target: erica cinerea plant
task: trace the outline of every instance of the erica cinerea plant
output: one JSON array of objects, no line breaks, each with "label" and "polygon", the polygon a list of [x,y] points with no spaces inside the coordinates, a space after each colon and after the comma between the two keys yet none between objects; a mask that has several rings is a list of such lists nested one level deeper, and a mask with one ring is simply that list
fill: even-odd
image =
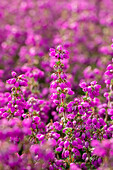
[{"label": "erica cinerea plant", "polygon": [[[70,83],[67,80],[66,74],[63,70],[64,65],[63,62],[63,58],[64,60],[68,58],[67,55],[65,58],[65,53],[68,54],[62,47],[63,46],[58,46],[56,50],[54,49],[50,49],[50,57],[56,58],[56,62],[54,66],[55,71],[52,75],[53,80],[51,84],[52,92],[51,98],[56,105],[56,111],[61,119],[60,121],[53,122],[49,124],[48,125],[48,136],[54,140],[55,146],[55,152],[56,158],[52,164],[50,169],[66,169],[76,166],[79,168],[84,169],[92,169],[97,168],[100,164],[101,163],[100,158],[96,157],[92,155],[92,148],[91,143],[92,139],[97,139],[101,140],[103,138],[103,134],[102,130],[98,131],[98,128],[102,128],[106,124],[99,114],[96,113],[96,109],[93,107],[97,107],[98,103],[96,96],[100,95],[99,94],[99,90],[102,86],[98,85],[96,81],[91,82],[90,84],[85,84],[87,83],[83,82],[79,85],[83,88],[83,91],[87,94],[79,98],[75,98],[71,101],[66,101],[66,96],[69,95],[73,95],[74,93],[71,89]],[[60,164],[56,163],[60,161]]]},{"label": "erica cinerea plant", "polygon": [[[28,169],[28,168],[41,170],[46,169],[53,170],[78,169],[85,170],[96,169],[100,167],[107,167],[111,168],[112,164],[112,129],[113,131],[112,122],[112,103],[111,99],[112,95],[112,64],[108,65],[106,73],[107,76],[105,81],[111,93],[105,91],[104,95],[107,101],[106,103],[101,103],[99,93],[101,87],[95,80],[88,83],[82,80],[79,85],[82,90],[83,95],[75,97],[74,91],[72,90],[66,69],[68,68],[69,53],[60,45],[55,49],[51,48],[49,53],[52,63],[53,61],[53,72],[51,76],[52,80],[50,87],[51,97],[50,95],[50,100],[39,98],[34,92],[30,91],[31,83],[30,79],[33,79],[33,74],[28,71],[24,74],[18,76],[16,72],[12,72],[12,78],[6,81],[11,87],[11,92],[7,94],[8,99],[5,105],[0,109],[1,123],[0,129],[1,139],[1,144],[3,147],[0,152],[1,162],[1,168],[7,166],[9,169],[14,168],[23,169]],[[57,116],[57,120],[54,119],[54,116]],[[54,114],[53,119],[49,114],[53,115]],[[6,149],[10,146],[11,150]],[[102,152],[98,152],[100,148]],[[7,157],[7,159],[3,158]]]},{"label": "erica cinerea plant", "polygon": [[55,49],[50,49],[50,57],[54,57],[56,60],[56,61],[53,67],[54,68],[54,72],[51,76],[51,77],[53,80],[51,84],[51,88],[53,89],[53,94],[51,95],[51,99],[52,99],[54,103],[58,105],[58,107],[56,108],[59,113],[63,113],[64,118],[65,117],[66,105],[66,96],[69,95],[73,95],[74,93],[71,89],[71,83],[67,80],[67,76],[65,72],[66,64],[68,64],[64,62],[64,63],[61,61],[66,60],[70,57],[69,56],[68,51],[65,50],[61,47],[63,46],[58,46],[55,51]]}]

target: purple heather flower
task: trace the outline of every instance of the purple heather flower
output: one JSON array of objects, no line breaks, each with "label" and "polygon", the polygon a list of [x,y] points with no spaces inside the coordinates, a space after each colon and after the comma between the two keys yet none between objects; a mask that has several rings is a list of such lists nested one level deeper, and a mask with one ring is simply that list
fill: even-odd
[{"label": "purple heather flower", "polygon": [[64,147],[67,148],[69,146],[69,142],[67,141],[64,142]]},{"label": "purple heather flower", "polygon": [[60,107],[59,109],[59,113],[65,112],[64,111],[64,107]]},{"label": "purple heather flower", "polygon": [[61,152],[62,151],[62,147],[57,147],[56,150],[57,152]]},{"label": "purple heather flower", "polygon": [[79,169],[75,163],[70,163],[70,170],[80,170],[80,167]]},{"label": "purple heather flower", "polygon": [[65,158],[69,156],[69,151],[67,150],[65,151],[64,152],[64,156]]},{"label": "purple heather flower", "polygon": [[12,77],[16,77],[17,75],[17,73],[13,71],[11,74],[12,74]]}]

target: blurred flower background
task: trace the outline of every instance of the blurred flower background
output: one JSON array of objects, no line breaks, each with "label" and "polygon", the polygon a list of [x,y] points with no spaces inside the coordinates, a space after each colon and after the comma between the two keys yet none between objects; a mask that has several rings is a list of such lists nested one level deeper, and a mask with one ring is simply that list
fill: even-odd
[{"label": "blurred flower background", "polygon": [[[103,72],[109,60],[113,54],[111,47],[113,19],[112,11],[113,11],[113,0],[57,0],[9,0],[3,0],[0,4],[0,76],[1,80],[0,87],[1,85],[0,91],[6,90],[4,88],[3,81],[10,77],[11,70],[16,70],[19,74],[26,71],[25,67],[35,67],[39,69],[45,73],[44,83],[50,82],[50,78],[49,73],[51,72],[50,61],[48,56],[48,52],[50,47],[55,47],[61,43],[69,52],[70,56],[69,63],[71,66],[68,71],[74,76],[71,81],[73,86],[73,90],[77,90],[79,82],[82,78],[88,81],[97,78],[99,82],[103,83]],[[41,92],[46,94],[46,90],[43,92]]]}]

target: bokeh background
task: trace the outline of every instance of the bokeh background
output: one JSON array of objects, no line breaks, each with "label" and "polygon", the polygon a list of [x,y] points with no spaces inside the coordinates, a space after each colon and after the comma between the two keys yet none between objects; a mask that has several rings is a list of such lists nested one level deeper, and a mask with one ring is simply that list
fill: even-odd
[{"label": "bokeh background", "polygon": [[28,68],[35,72],[40,79],[41,77],[39,88],[44,98],[48,93],[48,85],[51,81],[50,75],[52,70],[51,67],[51,60],[48,54],[51,47],[55,47],[60,44],[69,51],[70,56],[68,73],[70,73],[69,78],[72,84],[72,87],[76,94],[81,93],[81,92],[78,86],[79,82],[84,79],[88,82],[95,79],[101,84],[103,85],[104,81],[104,77],[103,74],[105,70],[106,66],[113,55],[113,52],[111,48],[113,33],[113,0],[45,0],[2,0],[0,3],[0,80],[0,91],[3,92],[8,90],[8,86],[5,86],[4,83],[10,76],[11,71],[14,70],[19,74],[26,72]]}]

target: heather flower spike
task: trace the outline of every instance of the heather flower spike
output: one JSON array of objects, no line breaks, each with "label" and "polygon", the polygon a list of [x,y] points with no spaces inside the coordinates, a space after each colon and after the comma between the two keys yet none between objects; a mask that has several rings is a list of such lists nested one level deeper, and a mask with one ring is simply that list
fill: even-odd
[{"label": "heather flower spike", "polygon": [[[54,72],[51,77],[52,79],[53,77],[53,80],[51,84],[51,86],[54,90],[55,91],[51,96],[51,98],[53,101],[55,103],[57,99],[60,99],[60,103],[59,101],[58,105],[57,109],[59,113],[63,113],[64,119],[65,117],[66,105],[65,100],[66,102],[66,96],[68,95],[72,95],[75,93],[71,90],[70,85],[68,88],[68,82],[66,74],[64,69],[65,65],[64,66],[63,60],[67,60],[69,57],[68,51],[64,50],[62,46],[60,45],[55,49],[50,48],[50,54],[49,52],[50,57],[54,57],[56,59],[55,63],[53,67],[54,67]],[[54,52],[54,56],[53,54]]]}]

